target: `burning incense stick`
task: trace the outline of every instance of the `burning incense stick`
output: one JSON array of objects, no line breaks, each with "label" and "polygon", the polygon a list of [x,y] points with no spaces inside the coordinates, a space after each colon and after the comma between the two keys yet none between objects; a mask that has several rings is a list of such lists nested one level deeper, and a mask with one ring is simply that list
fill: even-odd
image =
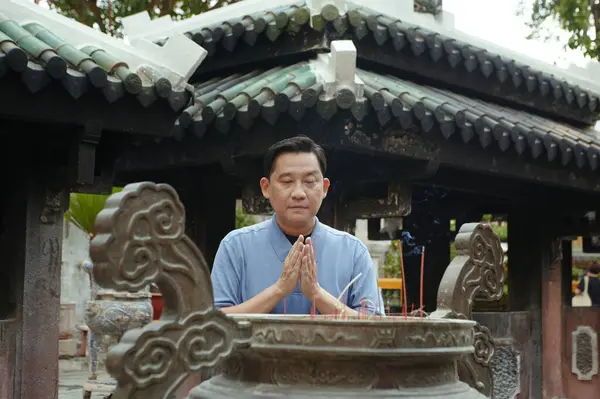
[{"label": "burning incense stick", "polygon": [[[314,247],[312,245],[312,239],[310,242],[310,255],[309,259],[312,264],[314,264],[313,273],[313,282],[316,283],[317,281],[317,271],[316,269],[317,267],[315,259]],[[313,319],[316,315],[316,303],[315,298],[312,298],[312,308],[311,312]]]},{"label": "burning incense stick", "polygon": [[398,249],[399,253],[399,259],[401,268],[402,280],[402,291],[403,299],[402,312],[405,317],[407,316],[407,303],[406,282],[405,273],[404,269],[403,258],[402,241],[400,239],[399,241]]},{"label": "burning incense stick", "polygon": [[424,307],[423,300],[424,278],[424,262],[425,250],[425,246],[423,246],[422,249],[421,260],[420,281],[420,318],[422,318],[423,311]]},{"label": "burning incense stick", "polygon": [[286,305],[286,300],[284,297],[283,302],[283,312],[285,316],[287,314]]}]

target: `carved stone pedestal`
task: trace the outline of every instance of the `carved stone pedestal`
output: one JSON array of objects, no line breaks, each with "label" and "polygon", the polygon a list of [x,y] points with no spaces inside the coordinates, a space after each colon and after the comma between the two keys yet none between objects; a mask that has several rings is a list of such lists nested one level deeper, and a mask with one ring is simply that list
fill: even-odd
[{"label": "carved stone pedestal", "polygon": [[231,397],[266,398],[275,397],[298,398],[414,398],[481,399],[483,395],[459,380],[455,362],[464,355],[473,352],[473,332],[474,322],[465,320],[440,320],[411,317],[389,317],[378,319],[355,318],[335,319],[325,316],[257,316],[234,316],[238,326],[237,332],[231,331],[227,336],[234,344],[237,336],[247,336],[249,348],[241,348],[220,367],[221,375],[206,381],[190,392],[190,399]]},{"label": "carved stone pedestal", "polygon": [[[107,394],[113,393],[117,383],[105,370],[105,363],[109,348],[118,343],[122,335],[128,330],[134,328],[140,328],[151,322],[153,313],[151,301],[151,294],[147,289],[135,293],[115,291],[111,289],[99,290],[96,284],[92,282],[92,295],[94,299],[86,302],[85,315],[86,324],[89,329],[88,338],[88,350],[89,374],[88,379],[84,384],[84,398],[90,398],[92,392]],[[91,271],[93,265],[85,263],[86,270]]]}]

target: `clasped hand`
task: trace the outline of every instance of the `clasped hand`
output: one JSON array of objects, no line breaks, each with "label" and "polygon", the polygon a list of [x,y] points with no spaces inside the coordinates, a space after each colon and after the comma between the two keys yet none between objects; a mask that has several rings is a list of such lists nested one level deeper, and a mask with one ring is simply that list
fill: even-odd
[{"label": "clasped hand", "polygon": [[292,247],[285,260],[283,266],[283,271],[277,285],[281,290],[284,296],[290,295],[294,291],[299,281],[302,294],[313,301],[316,296],[320,288],[317,281],[314,249],[310,238],[305,239],[301,234]]}]

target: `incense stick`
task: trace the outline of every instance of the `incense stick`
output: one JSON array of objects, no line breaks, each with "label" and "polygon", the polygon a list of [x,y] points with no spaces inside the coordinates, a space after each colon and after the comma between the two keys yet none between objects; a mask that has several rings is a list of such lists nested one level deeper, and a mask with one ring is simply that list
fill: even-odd
[{"label": "incense stick", "polygon": [[338,297],[336,301],[341,302],[341,299],[351,286],[354,282],[355,283],[362,274],[362,272],[356,276],[356,277],[351,280]]},{"label": "incense stick", "polygon": [[[356,277],[351,280],[348,284],[342,291],[339,296],[338,295],[337,301],[340,307],[344,306],[341,300],[344,295],[352,285],[354,283],[358,280],[362,274],[362,272],[356,276]],[[342,310],[339,310],[339,315],[342,316],[346,313]],[[337,313],[339,309],[336,309],[335,313]]]},{"label": "incense stick", "polygon": [[420,318],[422,318],[424,306],[423,308],[423,298],[424,278],[424,262],[425,250],[425,246],[423,246],[422,249],[421,263],[420,278]]},{"label": "incense stick", "polygon": [[401,268],[402,278],[402,291],[403,299],[402,312],[405,317],[407,316],[407,303],[406,282],[405,273],[404,269],[403,258],[402,241],[400,240],[399,240],[398,251],[399,249],[399,259]]},{"label": "incense stick", "polygon": [[[310,252],[309,256],[310,262],[314,265],[313,272],[313,283],[317,283],[317,272],[316,268],[317,268],[316,262],[314,258],[314,248],[312,245],[312,239],[310,242]],[[316,301],[314,297],[312,299],[312,309],[311,311],[313,319],[316,315]]]}]

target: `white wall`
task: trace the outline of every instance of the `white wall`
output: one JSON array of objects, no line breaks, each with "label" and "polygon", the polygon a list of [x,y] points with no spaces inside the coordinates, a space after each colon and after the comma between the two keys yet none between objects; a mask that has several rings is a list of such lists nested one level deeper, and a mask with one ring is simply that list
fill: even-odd
[{"label": "white wall", "polygon": [[358,219],[356,222],[355,236],[358,238],[367,246],[375,267],[378,272],[379,268],[383,263],[385,259],[385,253],[388,249],[391,241],[387,240],[383,241],[373,241],[368,239],[368,219]]},{"label": "white wall", "polygon": [[[74,322],[75,327],[85,324],[84,315],[85,302],[91,298],[90,281],[89,276],[80,265],[84,261],[89,259],[89,239],[87,234],[71,223],[65,221],[63,228],[62,264],[61,277],[61,302],[76,302],[76,312]],[[76,330],[74,337],[79,337]]]}]

